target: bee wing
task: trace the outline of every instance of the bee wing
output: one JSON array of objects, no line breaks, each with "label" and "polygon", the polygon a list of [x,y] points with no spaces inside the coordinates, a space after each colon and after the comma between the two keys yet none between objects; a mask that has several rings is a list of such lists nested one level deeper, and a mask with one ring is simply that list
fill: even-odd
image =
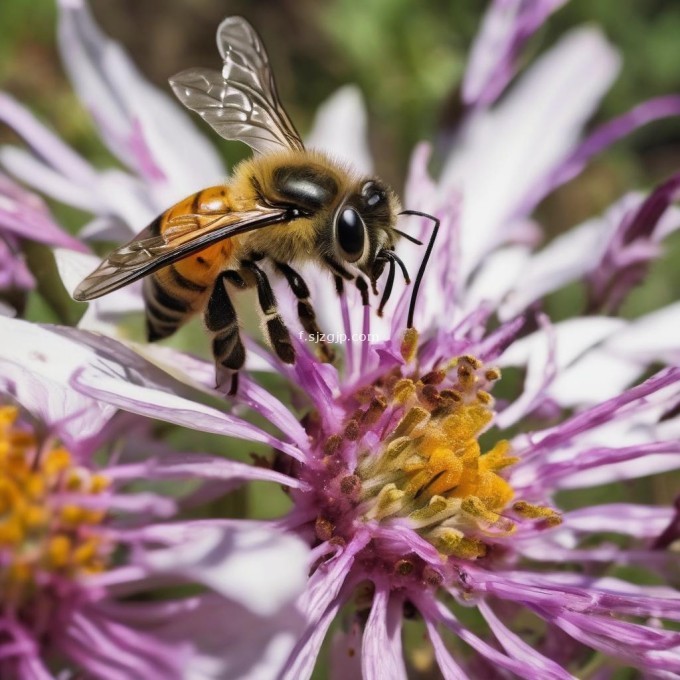
[{"label": "bee wing", "polygon": [[248,211],[223,213],[218,215],[203,214],[182,215],[170,220],[163,234],[159,235],[155,221],[129,242],[115,250],[88,276],[78,286],[73,294],[74,299],[81,301],[91,300],[116,290],[176,261],[202,250],[218,241],[288,220],[286,209],[266,208]]},{"label": "bee wing", "polygon": [[185,106],[197,113],[224,139],[246,142],[255,152],[262,153],[285,149],[303,150],[304,146],[298,133],[280,103],[266,51],[256,32],[243,17],[227,17],[220,25],[217,34],[218,48],[224,62],[222,72],[210,69],[196,68],[183,71],[171,78],[170,83],[176,95]]}]

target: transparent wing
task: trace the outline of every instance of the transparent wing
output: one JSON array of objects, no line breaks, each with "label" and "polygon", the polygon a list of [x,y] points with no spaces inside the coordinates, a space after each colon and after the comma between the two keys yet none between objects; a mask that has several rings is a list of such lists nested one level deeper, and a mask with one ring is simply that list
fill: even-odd
[{"label": "transparent wing", "polygon": [[280,103],[267,55],[258,35],[245,19],[239,16],[226,18],[220,25],[217,34],[218,48],[224,62],[222,73],[211,69],[194,68],[183,71],[169,80],[176,95],[185,106],[198,114],[224,139],[241,141],[249,145],[255,152],[262,153],[285,149],[302,150],[304,146],[298,133]]},{"label": "transparent wing", "polygon": [[245,212],[232,212],[215,215],[206,214],[182,215],[170,220],[163,234],[158,235],[155,221],[131,241],[115,250],[87,277],[78,286],[72,295],[76,300],[85,301],[99,297],[131,283],[157,270],[203,249],[223,239],[285,221],[288,217],[284,209],[260,208]]}]

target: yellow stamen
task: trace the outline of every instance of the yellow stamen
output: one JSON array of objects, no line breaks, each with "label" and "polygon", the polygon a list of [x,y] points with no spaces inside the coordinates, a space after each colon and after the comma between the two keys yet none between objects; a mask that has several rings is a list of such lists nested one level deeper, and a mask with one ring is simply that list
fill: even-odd
[{"label": "yellow stamen", "polygon": [[[355,473],[361,484],[356,484],[364,519],[383,521],[393,518],[407,519],[411,527],[436,547],[442,555],[474,560],[486,554],[488,537],[510,535],[517,528],[512,516],[539,519],[549,525],[559,517],[553,510],[518,501],[512,505],[514,490],[499,473],[519,460],[511,454],[508,441],[499,441],[486,453],[482,452],[477,439],[492,423],[494,401],[488,390],[500,376],[498,369],[487,367],[473,356],[462,356],[418,379],[393,374],[376,385],[373,397],[363,394],[363,404],[380,403],[380,415],[388,409],[401,416],[386,436],[379,451],[370,450],[361,455]],[[374,421],[366,411],[361,410],[350,417],[363,423]]]},{"label": "yellow stamen", "polygon": [[19,413],[15,407],[0,407],[0,559],[0,584],[15,604],[29,595],[32,589],[47,572],[74,579],[86,574],[94,573],[106,567],[109,550],[103,538],[94,532],[106,517],[105,511],[80,505],[76,500],[63,506],[59,501],[60,494],[98,495],[107,489],[109,481],[104,475],[94,474],[76,464],[68,450],[61,446],[45,444],[41,447],[33,432],[17,425]]}]

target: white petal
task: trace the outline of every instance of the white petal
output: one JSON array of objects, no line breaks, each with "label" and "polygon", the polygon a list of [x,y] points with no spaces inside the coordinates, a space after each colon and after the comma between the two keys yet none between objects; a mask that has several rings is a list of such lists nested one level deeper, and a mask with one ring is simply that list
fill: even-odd
[{"label": "white petal", "polygon": [[619,57],[598,31],[590,28],[583,28],[571,32],[537,62],[522,78],[508,96],[494,111],[477,113],[471,120],[453,154],[445,165],[441,185],[444,191],[449,191],[452,186],[463,189],[463,220],[461,237],[462,275],[470,274],[484,254],[508,236],[502,230],[518,208],[525,194],[573,147],[583,126],[615,77],[619,66]]},{"label": "white petal", "polygon": [[[124,338],[125,334],[120,323],[132,313],[141,313],[144,309],[144,304],[139,285],[133,285],[121,289],[101,298],[89,302],[87,311],[78,324],[79,328],[98,332],[113,337]],[[78,253],[62,248],[55,250],[55,259],[58,270],[67,291],[72,295],[77,285],[99,265],[101,259],[90,254]]]},{"label": "white petal", "polygon": [[91,191],[92,187],[87,187],[77,183],[70,178],[46,165],[24,149],[10,146],[2,146],[0,150],[0,162],[13,176],[37,190],[61,202],[89,212],[98,212],[105,208],[97,195]]},{"label": "white petal", "polygon": [[627,359],[618,357],[603,349],[596,348],[591,350],[571,366],[561,371],[558,377],[550,388],[549,393],[558,403],[564,406],[595,404],[613,397],[619,394],[627,387],[632,384],[642,371],[640,364]]},{"label": "white petal", "polygon": [[373,171],[373,162],[368,148],[367,133],[367,115],[360,90],[355,85],[347,85],[334,92],[318,109],[314,123],[306,142],[309,147],[321,150],[341,161],[347,163],[361,173],[367,175]]},{"label": "white petal", "polygon": [[666,363],[680,363],[680,344],[679,340],[680,318],[680,303],[675,303],[639,318],[630,323],[628,327],[608,340],[604,347],[608,350],[617,355],[628,357],[641,363],[660,361]]},{"label": "white petal", "polygon": [[121,47],[102,33],[94,22],[87,6],[82,0],[62,0],[59,30],[61,54],[76,91],[92,112],[104,138],[113,152],[140,172],[154,176],[158,183],[166,185],[168,204],[207,185],[219,182],[225,173],[217,155],[203,136],[199,134],[178,105],[173,105],[170,99],[144,80]]},{"label": "white petal", "polygon": [[192,526],[183,532],[182,539],[175,546],[149,551],[145,558],[147,565],[157,573],[179,574],[209,587],[219,593],[241,604],[257,615],[272,615],[302,591],[306,582],[308,568],[307,559],[309,548],[298,537],[280,531],[259,526],[234,526],[226,527],[204,526]]},{"label": "white petal", "polygon": [[[626,323],[622,320],[605,317],[579,317],[558,323],[553,326],[556,342],[556,352],[555,359],[557,368],[560,369],[570,364],[588,349],[625,327]],[[544,331],[538,331],[526,337],[512,343],[496,362],[499,366],[520,365],[525,365],[534,354],[540,350],[540,346],[543,342]]]},{"label": "white petal", "polygon": [[484,260],[479,271],[474,277],[466,292],[465,301],[465,311],[471,311],[484,302],[497,303],[512,289],[516,287],[526,276],[527,271],[536,257],[531,258],[529,249],[522,246],[514,246],[500,249],[488,255]]},{"label": "white petal", "polygon": [[74,373],[86,364],[97,360],[95,353],[90,349],[65,339],[37,325],[17,319],[2,317],[0,323],[2,342],[0,346],[0,388],[14,394],[22,406],[48,425],[59,423],[60,432],[73,443],[95,436],[115,412],[115,407],[94,401],[70,388],[69,382]]}]

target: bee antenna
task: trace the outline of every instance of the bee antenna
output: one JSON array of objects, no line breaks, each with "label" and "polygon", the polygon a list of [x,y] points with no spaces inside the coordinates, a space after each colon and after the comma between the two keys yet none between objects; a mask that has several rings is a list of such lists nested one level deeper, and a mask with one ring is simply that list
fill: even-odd
[{"label": "bee antenna", "polygon": [[[423,245],[423,242],[408,234],[398,229],[394,228],[393,227],[393,231],[394,231],[411,242],[421,246]],[[403,213],[398,213],[401,214],[405,214]]]},{"label": "bee antenna", "polygon": [[406,284],[410,284],[410,277],[407,269],[405,265],[401,259],[397,256],[395,252],[391,251],[386,251],[385,253],[388,258],[393,261],[399,266],[401,270]]},{"label": "bee antenna", "polygon": [[421,282],[437,236],[440,224],[440,220],[432,215],[418,211],[410,210],[405,210],[399,213],[401,215],[410,215],[423,217],[433,221],[434,225],[426,250],[423,257],[415,280],[410,302],[407,321],[407,328],[412,328],[415,309],[415,305]]}]

